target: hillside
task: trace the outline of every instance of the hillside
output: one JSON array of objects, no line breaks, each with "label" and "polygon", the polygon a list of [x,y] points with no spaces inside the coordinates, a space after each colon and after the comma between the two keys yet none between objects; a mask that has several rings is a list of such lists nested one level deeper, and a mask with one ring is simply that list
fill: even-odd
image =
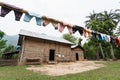
[{"label": "hillside", "polygon": [[4,39],[7,40],[7,44],[9,45],[10,43],[12,45],[17,46],[18,39],[18,35],[12,35],[14,36],[6,35],[5,34]]}]

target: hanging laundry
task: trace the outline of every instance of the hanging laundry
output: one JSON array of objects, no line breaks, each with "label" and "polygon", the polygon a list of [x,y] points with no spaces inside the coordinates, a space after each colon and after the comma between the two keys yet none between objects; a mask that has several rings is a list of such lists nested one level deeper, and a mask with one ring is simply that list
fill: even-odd
[{"label": "hanging laundry", "polygon": [[62,23],[60,23],[59,28],[59,32],[63,32],[63,31],[65,27],[66,26]]},{"label": "hanging laundry", "polygon": [[98,40],[102,41],[106,41],[106,38],[104,34],[98,34]]},{"label": "hanging laundry", "polygon": [[55,29],[56,31],[58,28],[58,23],[54,22],[51,22]]},{"label": "hanging laundry", "polygon": [[5,17],[10,11],[14,10],[15,19],[16,21],[20,21],[20,17],[21,18],[23,13],[23,9],[17,7],[12,5],[6,4],[3,3],[2,7],[1,8],[1,16],[0,14],[1,17]]},{"label": "hanging laundry", "polygon": [[59,25],[58,21],[51,18],[49,19],[52,25],[54,26],[55,30],[59,29],[58,28],[58,24]]},{"label": "hanging laundry", "polygon": [[25,13],[24,20],[26,22],[30,22],[30,21],[34,16],[36,20],[36,24],[40,26],[42,26],[40,25],[46,26],[50,23],[55,27],[53,28],[58,29],[59,26],[59,31],[62,32],[66,26],[70,34],[75,33],[77,31],[81,34],[79,35],[83,35],[84,33],[84,37],[88,36],[89,38],[91,35],[99,40],[109,42],[116,45],[118,47],[119,44],[120,46],[120,40],[119,38],[115,38],[108,35],[104,35],[99,33],[95,31],[90,32],[92,31],[91,30],[85,29],[83,27],[75,25],[74,26],[66,23],[64,23],[61,21],[56,20],[51,18],[47,18],[46,16],[41,16],[38,14],[30,12],[27,12],[27,11],[12,5],[0,2],[1,9],[1,13],[0,16],[3,17],[5,17],[8,13],[9,15],[9,12],[13,10],[14,11],[15,19],[16,21],[20,21],[20,17],[21,18],[23,13]]},{"label": "hanging laundry", "polygon": [[25,13],[24,20],[26,22],[30,22],[30,21],[34,16],[36,20],[36,24],[40,26],[41,26],[42,22],[42,17],[38,14],[31,12],[27,12],[29,13]]},{"label": "hanging laundry", "polygon": [[24,21],[26,22],[30,22],[30,20],[31,20],[33,16],[29,15],[29,13],[26,13],[24,17]]},{"label": "hanging laundry", "polygon": [[116,43],[116,47],[118,47],[120,44],[120,38],[116,37],[115,39]]},{"label": "hanging laundry", "polygon": [[106,37],[106,42],[110,42],[111,40],[110,36],[108,35],[104,36]]},{"label": "hanging laundry", "polygon": [[41,26],[42,22],[42,18],[40,17],[35,17],[36,19],[36,24],[39,26]]},{"label": "hanging laundry", "polygon": [[3,17],[4,17],[12,10],[7,8],[3,6],[1,8],[1,12],[0,16]]},{"label": "hanging laundry", "polygon": [[86,32],[88,33],[88,37],[92,36],[91,35],[91,31],[89,30]]},{"label": "hanging laundry", "polygon": [[21,18],[23,14],[23,9],[17,7],[12,5],[9,5],[9,8],[10,6],[12,10],[14,10],[15,19],[16,21],[20,21]]},{"label": "hanging laundry", "polygon": [[15,20],[18,21],[20,21],[20,17],[21,18],[23,13],[22,12],[14,11],[15,16]]},{"label": "hanging laundry", "polygon": [[114,37],[110,36],[110,42],[111,44],[115,44],[116,46],[116,41]]},{"label": "hanging laundry", "polygon": [[70,34],[73,34],[72,26],[73,27],[70,23],[69,25],[68,23],[67,28]]},{"label": "hanging laundry", "polygon": [[87,29],[85,29],[83,30],[85,39],[87,37],[87,33],[89,38],[91,35],[91,31]]},{"label": "hanging laundry", "polygon": [[68,30],[71,35],[73,33],[72,26],[73,25],[68,24],[64,22],[65,23],[60,23],[60,26],[59,31],[62,32],[63,31],[66,26]]},{"label": "hanging laundry", "polygon": [[47,16],[42,16],[43,26],[47,26],[50,22],[49,18],[45,17]]},{"label": "hanging laundry", "polygon": [[92,31],[91,33],[93,37],[97,39],[97,37],[98,33],[96,31]]},{"label": "hanging laundry", "polygon": [[78,31],[80,35],[83,35],[83,29],[85,29],[80,26],[74,25],[72,28],[73,33],[76,33],[74,32]]}]

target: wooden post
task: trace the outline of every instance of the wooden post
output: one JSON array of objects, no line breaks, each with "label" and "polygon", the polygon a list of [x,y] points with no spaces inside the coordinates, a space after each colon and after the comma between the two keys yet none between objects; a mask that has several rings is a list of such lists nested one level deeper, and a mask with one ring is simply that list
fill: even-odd
[{"label": "wooden post", "polygon": [[117,59],[115,58],[113,48],[111,42],[110,44],[110,48],[112,59],[113,60]]},{"label": "wooden post", "polygon": [[100,59],[98,51],[96,51],[96,57],[98,61]]},{"label": "wooden post", "polygon": [[23,57],[25,45],[25,36],[23,36],[22,41],[23,42],[22,45],[22,49],[20,57],[19,65],[22,65]]},{"label": "wooden post", "polygon": [[105,56],[103,52],[103,50],[101,44],[102,43],[99,43],[99,47],[100,47],[103,58],[105,61]]}]

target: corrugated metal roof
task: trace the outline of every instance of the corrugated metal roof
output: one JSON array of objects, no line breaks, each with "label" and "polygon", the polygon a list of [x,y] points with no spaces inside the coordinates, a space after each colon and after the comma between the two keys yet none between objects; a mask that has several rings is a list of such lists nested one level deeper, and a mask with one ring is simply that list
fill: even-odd
[{"label": "corrugated metal roof", "polygon": [[47,40],[54,41],[67,44],[74,44],[64,39],[59,37],[55,37],[47,36],[47,35],[34,32],[32,32],[24,30],[20,30],[19,36],[20,35],[22,35],[32,37],[43,39]]},{"label": "corrugated metal roof", "polygon": [[73,45],[72,44],[71,49],[73,49],[77,47],[78,47],[84,50],[84,48],[82,46],[78,45]]},{"label": "corrugated metal roof", "polygon": [[71,48],[75,48],[79,45],[72,45]]}]

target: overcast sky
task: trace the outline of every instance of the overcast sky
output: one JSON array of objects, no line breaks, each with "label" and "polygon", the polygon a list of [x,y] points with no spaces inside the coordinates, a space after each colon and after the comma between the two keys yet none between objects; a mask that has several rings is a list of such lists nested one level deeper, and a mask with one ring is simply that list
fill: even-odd
[{"label": "overcast sky", "polygon": [[[85,23],[84,25],[85,20],[87,20],[86,16],[88,16],[90,12],[91,14],[93,10],[96,12],[101,12],[105,10],[110,11],[111,9],[115,10],[116,9],[120,9],[120,0],[0,0],[0,2],[2,2],[10,4],[24,9],[28,11],[34,12],[38,14],[43,15],[56,19],[60,20],[67,23],[79,25],[84,27]],[[15,21],[14,14],[12,10],[9,14],[4,17],[0,17],[0,30],[4,31],[6,34],[10,35],[14,35],[19,33],[20,29],[23,29],[35,32],[44,33],[48,35],[55,36],[59,37],[60,36],[64,33],[68,33],[68,31],[66,28],[63,33],[61,33],[57,30],[54,30],[54,27],[50,25],[45,27],[41,26],[37,26],[34,18],[28,23],[23,21],[24,15],[22,17],[20,21]],[[78,35],[77,32],[76,34]]]}]

